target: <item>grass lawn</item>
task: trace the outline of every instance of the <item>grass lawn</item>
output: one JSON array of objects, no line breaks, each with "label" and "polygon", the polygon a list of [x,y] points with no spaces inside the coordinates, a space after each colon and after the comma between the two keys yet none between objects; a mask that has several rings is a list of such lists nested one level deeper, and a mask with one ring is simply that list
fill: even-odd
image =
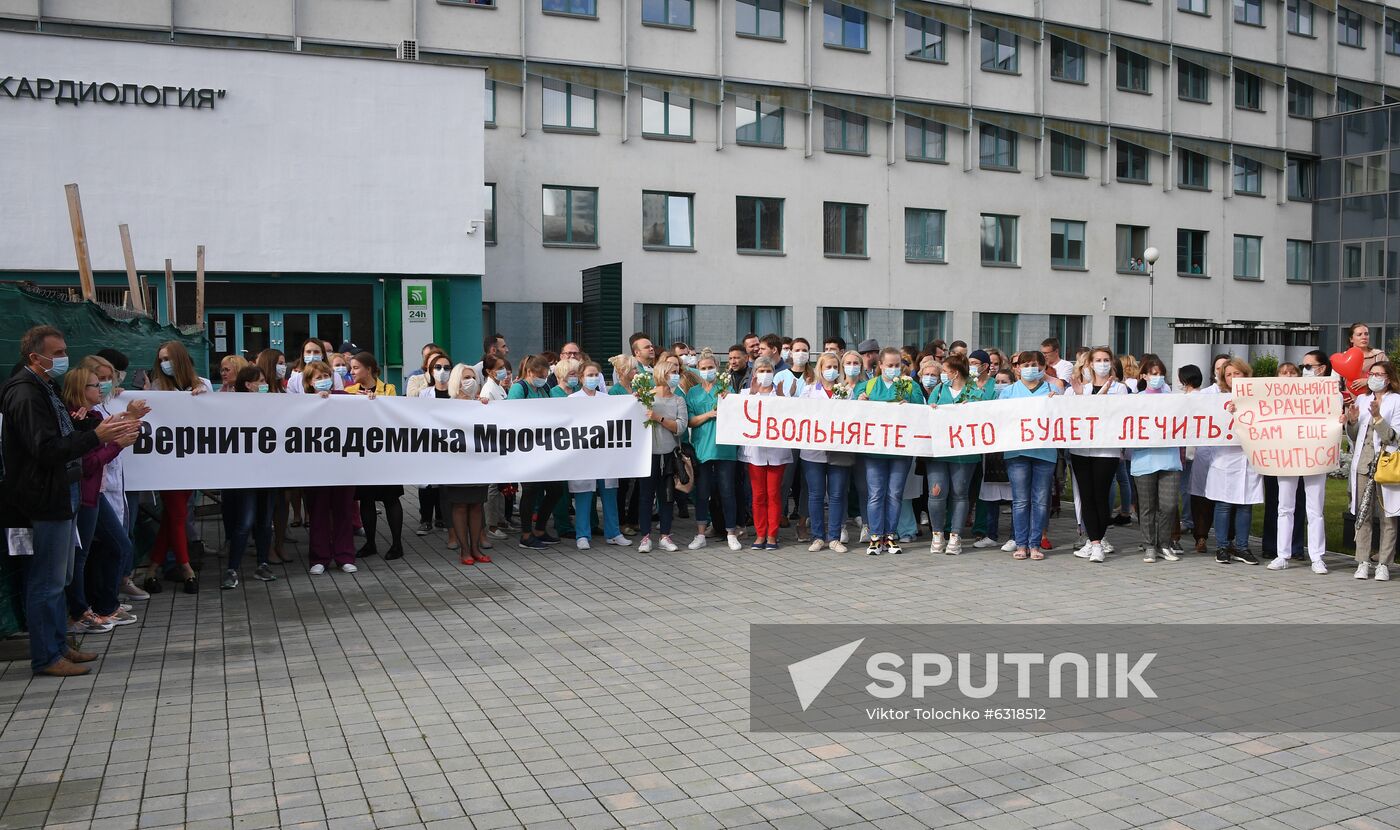
[{"label": "grass lawn", "polygon": [[[1342,517],[1348,506],[1348,485],[1346,479],[1329,478],[1326,482],[1326,495],[1323,515],[1327,533],[1327,550],[1334,552],[1343,552],[1342,542],[1343,528]],[[1263,523],[1265,519],[1263,504],[1254,507],[1251,534],[1256,537],[1262,537]],[[1295,521],[1306,521],[1300,509],[1295,516]],[[1270,520],[1277,518],[1271,515]]]}]

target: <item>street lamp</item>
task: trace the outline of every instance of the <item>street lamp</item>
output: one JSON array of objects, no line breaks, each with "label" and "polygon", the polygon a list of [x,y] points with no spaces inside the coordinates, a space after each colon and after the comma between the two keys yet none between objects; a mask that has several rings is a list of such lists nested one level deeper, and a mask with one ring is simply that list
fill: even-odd
[{"label": "street lamp", "polygon": [[1149,286],[1149,313],[1147,325],[1147,352],[1155,354],[1153,340],[1154,318],[1154,266],[1159,257],[1160,253],[1156,247],[1148,247],[1143,254],[1143,259],[1148,264]]}]

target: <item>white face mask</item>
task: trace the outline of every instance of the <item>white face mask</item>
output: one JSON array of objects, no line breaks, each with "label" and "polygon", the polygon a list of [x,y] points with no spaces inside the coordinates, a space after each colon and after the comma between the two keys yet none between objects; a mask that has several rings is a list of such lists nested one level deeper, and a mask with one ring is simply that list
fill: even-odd
[{"label": "white face mask", "polygon": [[1106,377],[1112,372],[1112,364],[1108,361],[1095,361],[1093,364],[1093,370],[1096,375],[1100,377]]},{"label": "white face mask", "polygon": [[320,353],[306,352],[303,357],[304,359],[304,363],[312,363],[320,361],[322,357]]},{"label": "white face mask", "polygon": [[1378,392],[1384,389],[1388,386],[1388,382],[1387,378],[1379,376],[1369,376],[1367,384],[1369,389],[1373,392]]},{"label": "white face mask", "polygon": [[1315,376],[1315,368],[1311,366],[1304,366],[1300,368],[1301,376],[1306,377],[1311,377]]},{"label": "white face mask", "polygon": [[772,372],[758,372],[755,376],[760,388],[767,388],[772,386],[774,376]]},{"label": "white face mask", "polygon": [[795,367],[804,367],[808,361],[809,353],[807,350],[796,350],[791,353],[792,361],[792,365]]},{"label": "white face mask", "polygon": [[781,359],[785,362],[790,360],[791,354],[791,349],[781,349]]},{"label": "white face mask", "polygon": [[433,377],[437,383],[446,383],[450,375],[450,370],[441,368],[433,370]]},{"label": "white face mask", "polygon": [[695,366],[698,361],[698,356],[692,354],[682,355],[682,361],[684,365],[691,367]]}]

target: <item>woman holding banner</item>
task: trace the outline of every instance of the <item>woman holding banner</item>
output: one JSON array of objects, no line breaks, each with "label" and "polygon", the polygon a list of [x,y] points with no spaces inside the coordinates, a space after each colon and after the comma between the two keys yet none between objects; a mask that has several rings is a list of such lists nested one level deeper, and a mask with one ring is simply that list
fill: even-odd
[{"label": "woman holding banner", "polygon": [[[1048,520],[1049,500],[1056,462],[1056,449],[1031,449],[1003,453],[1012,494],[1012,539],[1014,546],[1013,559],[1044,560],[1044,554],[1039,545]],[[1044,378],[1045,358],[1039,350],[1027,350],[1017,355],[1014,362],[1019,371],[1019,380],[1001,391],[998,399],[1007,400],[1055,395],[1055,391]]]},{"label": "woman holding banner", "polygon": [[[737,507],[734,485],[734,469],[736,450],[733,445],[718,445],[715,439],[718,402],[728,394],[726,386],[718,381],[718,360],[707,347],[700,355],[694,367],[698,377],[685,394],[690,432],[690,442],[696,454],[696,485],[694,494],[697,523],[697,535],[687,547],[693,551],[706,545],[706,534],[714,525],[726,529],[728,547],[734,551],[740,550],[737,523]],[[711,504],[717,490],[720,511],[711,521]]]},{"label": "woman holding banner", "polygon": [[[1093,562],[1103,562],[1111,548],[1105,546],[1106,529],[1113,523],[1110,494],[1122,460],[1122,450],[1114,448],[1072,448],[1068,450],[1070,465],[1073,471],[1083,524],[1088,542],[1085,546],[1075,551],[1075,555]],[[1130,394],[1129,388],[1115,378],[1115,356],[1108,346],[1099,346],[1090,351],[1087,374],[1072,373],[1065,394],[1102,396]]]},{"label": "woman holding banner", "polygon": [[[520,545],[538,550],[559,542],[559,537],[547,533],[547,523],[557,503],[564,495],[565,486],[563,481],[525,482],[521,490],[520,513],[522,534]],[[523,359],[520,380],[511,385],[507,398],[511,400],[550,399],[546,386],[549,372],[548,360],[539,355],[532,355]]]},{"label": "woman holding banner", "polygon": [[[292,560],[283,553],[290,518],[295,518],[291,525],[298,528],[304,524],[302,517],[302,501],[300,490],[278,488],[274,495],[273,534],[272,548],[269,561],[273,564],[286,564]],[[283,353],[276,349],[266,349],[258,354],[255,363],[268,383],[268,393],[286,393],[288,364]]]},{"label": "woman holding banner", "polygon": [[[150,553],[150,574],[141,587],[154,594],[162,589],[158,575],[163,567],[168,553],[173,553],[178,564],[184,592],[190,594],[198,593],[198,582],[190,563],[188,550],[187,521],[192,490],[161,491],[162,513],[159,531]],[[182,343],[172,340],[161,345],[156,356],[157,371],[153,375],[151,382],[153,390],[166,391],[186,391],[198,396],[213,389],[209,381],[197,375],[192,359]]]},{"label": "woman holding banner", "polygon": [[1367,390],[1345,412],[1347,434],[1355,441],[1350,474],[1350,509],[1357,516],[1355,533],[1356,579],[1366,579],[1370,574],[1369,562],[1373,536],[1372,516],[1380,523],[1380,535],[1374,579],[1382,582],[1390,579],[1389,569],[1396,556],[1397,518],[1400,514],[1400,485],[1376,484],[1374,480],[1377,462],[1383,453],[1396,452],[1400,439],[1394,427],[1400,420],[1400,378],[1390,362],[1379,362],[1372,365],[1367,375]]},{"label": "woman holding banner", "polygon": [[[1151,563],[1157,561],[1158,556],[1168,561],[1178,561],[1179,557],[1172,546],[1172,534],[1175,524],[1182,471],[1182,449],[1177,446],[1131,450],[1130,467],[1139,501],[1139,516],[1143,537],[1144,561]],[[1164,363],[1156,355],[1145,355],[1140,368],[1140,377],[1145,385],[1141,394],[1152,395],[1168,394],[1171,390],[1167,382],[1169,374]]]},{"label": "woman holding banner", "polygon": [[[257,561],[254,577],[262,581],[271,581],[277,579],[270,566],[270,552],[273,530],[273,517],[274,499],[280,495],[280,490],[261,488],[225,488],[221,494],[221,504],[228,546],[225,575],[220,587],[225,590],[237,588],[240,583],[240,569],[250,536],[254,543]],[[270,388],[258,367],[250,365],[240,370],[235,378],[233,392],[258,393]]]},{"label": "woman holding banner", "polygon": [[[399,484],[362,486],[355,488],[359,507],[359,516],[367,539],[359,554],[360,558],[377,555],[377,531],[378,517],[376,502],[382,503],[389,526],[391,544],[384,556],[385,560],[395,560],[404,556],[401,539],[403,522],[402,504],[403,486]],[[354,355],[350,362],[353,384],[344,388],[345,394],[394,397],[397,393],[394,385],[381,380],[379,363],[371,353],[363,351]],[[431,365],[436,372],[441,366],[445,372],[451,363],[440,353],[435,353]],[[429,386],[433,379],[433,375],[427,375]]]},{"label": "woman holding banner", "polygon": [[[1328,572],[1323,560],[1327,548],[1323,510],[1325,495],[1326,473],[1301,477],[1306,515],[1306,532],[1307,550],[1313,572],[1321,575]],[[1285,570],[1292,556],[1293,538],[1299,476],[1278,476],[1277,481],[1277,517],[1276,557],[1267,567],[1272,570]],[[1322,350],[1312,350],[1302,357],[1299,377],[1332,377],[1330,360]],[[1270,521],[1266,512],[1265,521]]]},{"label": "woman holding banner", "polygon": [[[746,463],[752,495],[752,511],[755,530],[755,538],[750,550],[778,550],[777,540],[782,509],[781,500],[781,485],[784,467],[790,463],[792,451],[786,448],[742,446],[739,451],[741,460]],[[782,396],[781,389],[775,385],[775,371],[772,359],[762,355],[753,361],[750,386],[739,394],[751,396]]]},{"label": "woman holding banner", "polygon": [[[925,459],[925,467],[928,477],[928,510],[932,536],[929,553],[961,554],[961,534],[966,522],[969,508],[969,492],[974,472],[982,459],[980,454]],[[984,399],[982,389],[970,373],[969,359],[960,352],[952,352],[944,361],[939,384],[930,393],[929,402],[932,407],[978,402]],[[949,530],[945,545],[944,529],[946,524]],[[950,523],[948,509],[950,500],[952,505]]]},{"label": "woman holding banner", "polygon": [[[1256,566],[1260,561],[1248,548],[1253,505],[1263,502],[1263,484],[1261,476],[1249,465],[1242,446],[1212,447],[1205,483],[1205,496],[1214,502],[1214,523],[1217,542],[1216,563],[1229,565],[1233,560]],[[1231,383],[1235,377],[1251,377],[1253,368],[1241,358],[1230,358],[1220,371],[1219,394],[1232,395]],[[1225,404],[1233,412],[1233,402]]]},{"label": "woman holding banner", "polygon": [[[577,549],[586,550],[591,548],[593,508],[593,497],[596,492],[601,499],[604,539],[609,545],[628,546],[632,543],[620,531],[617,497],[617,479],[586,479],[568,481],[568,487],[574,502],[574,526]],[[582,364],[582,368],[576,371],[581,375],[580,389],[568,397],[598,400],[606,400],[608,396],[606,383],[601,368],[597,363],[590,361]]]},{"label": "woman holding banner", "polygon": [[[833,552],[843,553],[848,550],[839,538],[845,518],[847,490],[853,456],[849,453],[804,449],[799,452],[807,493],[807,509],[813,539],[808,551],[816,552],[828,545]],[[812,381],[804,388],[801,397],[823,401],[834,399],[836,386],[841,374],[840,360],[835,354],[823,353],[817,359]]]},{"label": "woman holding banner", "polygon": [[[852,453],[853,461],[851,472],[851,488],[855,493],[855,507],[860,528],[859,541],[869,540],[868,508],[868,490],[866,480],[865,455],[860,453]],[[864,370],[864,357],[856,350],[848,350],[841,355],[842,380],[840,393],[846,400],[857,400],[860,378]],[[840,541],[846,541],[844,535]]]},{"label": "woman holding banner", "polygon": [[[460,381],[454,385],[449,384],[454,368],[449,358],[442,351],[430,350],[425,360],[422,373],[408,377],[405,397],[451,399],[461,393]],[[436,527],[449,522],[438,485],[418,485],[420,524],[415,532],[416,536],[427,536]],[[375,555],[377,551],[375,538],[367,532],[367,545],[358,553],[359,557]],[[449,549],[454,549],[458,544],[455,531],[449,530]],[[335,355],[331,360],[334,365]]]},{"label": "woman holding banner", "polygon": [[[352,515],[355,508],[355,485],[337,485],[302,488],[309,516],[310,573],[315,576],[325,573],[328,566],[337,565],[343,573],[356,573]],[[324,361],[314,361],[307,364],[303,371],[301,388],[304,394],[316,394],[324,398],[334,394],[348,394],[344,389],[334,389],[333,369]],[[372,388],[366,391],[366,397],[373,398],[375,394]]]},{"label": "woman holding banner", "polygon": [[[485,539],[485,522],[484,509],[489,497],[489,487],[485,484],[466,484],[462,485],[444,484],[433,488],[435,497],[439,500],[440,515],[448,522],[451,529],[449,550],[452,544],[459,544],[461,551],[459,558],[460,564],[491,563],[491,557],[482,551],[491,545]],[[451,368],[444,383],[446,394],[440,394],[436,388],[438,375],[435,371],[441,364],[440,356],[430,368],[435,383],[420,393],[421,397],[439,397],[476,403],[479,387],[473,367],[465,364],[457,364]]]},{"label": "woman holding banner", "polygon": [[[867,507],[870,532],[867,555],[902,554],[897,533],[897,527],[905,485],[912,459],[906,456],[867,454],[865,458],[866,467]],[[924,397],[917,383],[902,373],[903,354],[897,348],[886,347],[879,356],[879,374],[858,387],[860,400],[902,404],[910,402],[923,403]]]}]

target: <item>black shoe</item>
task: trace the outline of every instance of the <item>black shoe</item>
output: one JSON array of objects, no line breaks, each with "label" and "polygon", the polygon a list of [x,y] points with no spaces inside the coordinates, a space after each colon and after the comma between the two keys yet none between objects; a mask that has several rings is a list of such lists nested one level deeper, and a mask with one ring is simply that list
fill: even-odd
[{"label": "black shoe", "polygon": [[395,560],[403,558],[404,554],[402,547],[398,544],[391,546],[385,553],[383,558],[387,561],[390,560]]},{"label": "black shoe", "polygon": [[423,536],[429,534],[433,528],[432,523],[423,521],[415,532],[419,536]]},{"label": "black shoe", "polygon": [[1114,525],[1122,526],[1129,525],[1133,522],[1129,515],[1118,514],[1110,521]]},{"label": "black shoe", "polygon": [[148,576],[142,583],[143,590],[150,594],[156,594],[163,592],[163,586],[160,580],[153,576]]},{"label": "black shoe", "polygon": [[1225,548],[1217,549],[1215,560],[1217,564],[1225,564],[1227,565],[1231,563],[1231,553],[1229,549]]},{"label": "black shoe", "polygon": [[377,546],[374,542],[370,542],[360,548],[357,552],[356,556],[361,559],[378,556]]},{"label": "black shoe", "polygon": [[183,591],[187,594],[197,594],[199,591],[198,579],[194,577],[190,577],[190,578],[183,580]]},{"label": "black shoe", "polygon": [[434,521],[434,527],[437,529],[446,529],[445,523],[441,519]]},{"label": "black shoe", "polygon": [[1243,562],[1249,565],[1258,565],[1260,561],[1254,553],[1247,548],[1234,551],[1233,556],[1233,560]]}]

